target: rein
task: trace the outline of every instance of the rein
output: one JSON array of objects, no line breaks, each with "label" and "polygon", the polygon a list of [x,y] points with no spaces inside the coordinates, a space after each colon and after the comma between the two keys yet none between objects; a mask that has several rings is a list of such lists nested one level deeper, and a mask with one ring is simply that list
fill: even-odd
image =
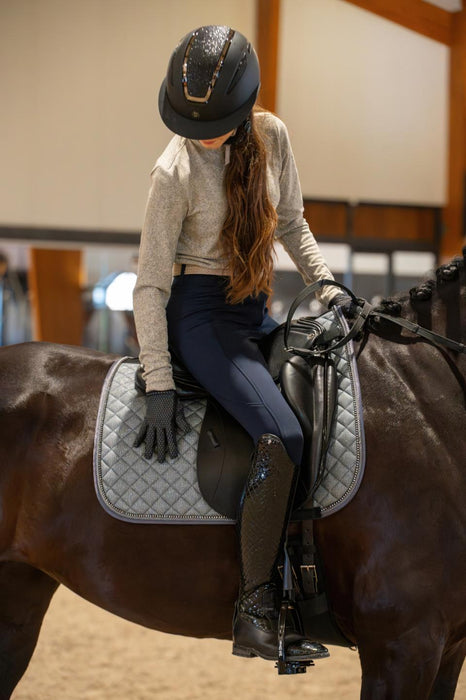
[{"label": "rein", "polygon": [[[334,280],[321,279],[304,288],[291,304],[285,325],[284,342],[284,347],[286,351],[303,357],[318,356],[332,351],[344,345],[352,339],[362,330],[369,319],[374,318],[378,319],[382,318],[411,332],[422,337],[433,345],[442,346],[459,353],[466,354],[466,345],[431,331],[407,319],[394,317],[376,310],[367,300],[356,297],[353,292],[344,285]],[[351,298],[355,308],[356,317],[348,333],[341,338],[337,337],[324,347],[320,346],[315,348],[298,348],[288,345],[288,339],[293,315],[301,303],[309,296],[325,286],[335,286],[342,290]],[[318,332],[312,332],[308,335],[310,340],[318,340]]]}]

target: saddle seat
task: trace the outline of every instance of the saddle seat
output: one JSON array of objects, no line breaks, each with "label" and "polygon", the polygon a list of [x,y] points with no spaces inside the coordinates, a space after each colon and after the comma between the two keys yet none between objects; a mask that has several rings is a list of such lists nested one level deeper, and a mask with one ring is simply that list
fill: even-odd
[{"label": "saddle seat", "polygon": [[[294,508],[302,508],[310,494],[316,481],[323,442],[322,435],[329,432],[335,404],[337,385],[335,367],[331,361],[313,357],[312,363],[286,351],[284,342],[285,324],[281,324],[258,343],[268,365],[269,371],[296,415],[303,431],[304,443],[302,466],[295,499]],[[249,470],[254,447],[253,440],[244,429],[198,382],[171,350],[173,374],[178,397],[182,400],[206,399],[206,410],[199,437],[197,461],[199,488],[206,501],[218,512],[232,519],[237,519],[237,510]],[[304,333],[306,319],[300,319],[290,328],[289,345],[303,347],[310,342],[308,333]],[[138,367],[135,380],[136,387],[140,392],[145,393],[145,384],[142,374],[142,367]],[[322,341],[330,340],[322,329]],[[314,334],[316,322],[312,319]]]},{"label": "saddle seat", "polygon": [[[259,346],[268,364],[270,373],[277,384],[279,380],[280,368],[289,356],[284,349],[284,330],[285,324],[281,324],[259,342]],[[170,349],[173,374],[176,387],[177,394],[181,400],[208,398],[209,394],[198,382],[176,355],[172,349]],[[136,386],[141,392],[145,392],[145,384],[142,373],[142,367],[139,367],[136,374]]]}]

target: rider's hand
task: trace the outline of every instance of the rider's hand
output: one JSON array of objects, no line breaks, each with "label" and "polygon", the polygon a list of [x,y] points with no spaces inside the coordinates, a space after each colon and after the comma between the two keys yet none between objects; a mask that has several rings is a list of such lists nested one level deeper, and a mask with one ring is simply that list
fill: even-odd
[{"label": "rider's hand", "polygon": [[356,311],[357,307],[352,298],[348,294],[341,293],[333,297],[328,305],[329,309],[335,306],[340,308],[345,317],[350,319],[356,317]]},{"label": "rider's hand", "polygon": [[185,418],[182,405],[178,398],[175,390],[151,391],[146,394],[146,416],[133,445],[138,448],[144,441],[145,445],[144,457],[149,460],[156,450],[159,462],[165,461],[167,449],[170,457],[174,458],[178,456],[176,437],[177,427],[184,433],[191,429]]}]

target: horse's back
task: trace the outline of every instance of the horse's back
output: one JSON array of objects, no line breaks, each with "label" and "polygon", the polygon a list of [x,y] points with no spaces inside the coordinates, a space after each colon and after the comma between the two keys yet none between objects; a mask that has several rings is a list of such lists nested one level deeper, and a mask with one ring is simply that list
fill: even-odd
[{"label": "horse's back", "polygon": [[83,376],[88,378],[88,382],[97,381],[104,377],[115,356],[106,354],[88,348],[43,342],[28,342],[19,344],[7,346],[0,348],[0,378],[2,389],[0,397],[0,408],[15,398],[15,392],[26,391],[31,394],[46,390],[49,394],[55,393],[66,385],[75,389],[81,385],[84,389]]},{"label": "horse's back", "polygon": [[10,557],[12,547],[16,557],[21,550],[25,534],[34,522],[58,499],[61,487],[72,474],[82,455],[90,457],[101,389],[108,369],[115,358],[89,349],[48,343],[33,342],[0,348],[0,498],[1,505],[0,556]]}]

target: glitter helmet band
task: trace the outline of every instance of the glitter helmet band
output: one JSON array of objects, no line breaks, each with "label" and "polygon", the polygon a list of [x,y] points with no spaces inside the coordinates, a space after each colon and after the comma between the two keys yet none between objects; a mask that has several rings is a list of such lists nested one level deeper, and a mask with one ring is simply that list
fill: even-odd
[{"label": "glitter helmet band", "polygon": [[192,47],[198,35],[198,31],[193,33],[187,45],[183,62],[183,76],[182,80],[184,93],[186,100],[201,103],[207,103],[212,93],[213,88],[214,88],[232,40],[234,35],[234,31],[230,29],[228,36],[224,44],[223,48],[216,65],[210,81],[208,85],[206,93],[202,96],[194,96],[189,93],[188,74],[189,55]]},{"label": "glitter helmet band", "polygon": [[256,52],[243,34],[226,26],[208,25],[199,28],[187,34],[180,42],[171,56],[166,77],[162,83],[159,94],[159,111],[166,126],[177,134],[193,139],[209,139],[223,135],[236,128],[246,119],[256,100],[260,85],[260,72]]}]

